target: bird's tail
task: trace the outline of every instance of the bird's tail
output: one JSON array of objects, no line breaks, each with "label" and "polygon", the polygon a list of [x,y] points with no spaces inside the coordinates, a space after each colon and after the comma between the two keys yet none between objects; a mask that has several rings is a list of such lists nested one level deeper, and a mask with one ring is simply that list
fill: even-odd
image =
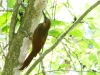
[{"label": "bird's tail", "polygon": [[[19,70],[22,70],[29,65],[33,58],[34,57],[37,55],[34,55],[34,52],[31,52],[24,62],[23,63],[23,64]],[[33,51],[33,50],[32,49],[32,51]]]}]

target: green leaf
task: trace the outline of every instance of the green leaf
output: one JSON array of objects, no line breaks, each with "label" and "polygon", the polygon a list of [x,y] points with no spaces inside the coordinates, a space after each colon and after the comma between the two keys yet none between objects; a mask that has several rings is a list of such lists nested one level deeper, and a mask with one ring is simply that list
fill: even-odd
[{"label": "green leaf", "polygon": [[51,25],[54,26],[66,26],[66,23],[62,21],[58,20],[51,20],[52,25],[51,23]]},{"label": "green leaf", "polygon": [[0,17],[0,27],[4,26],[7,22],[8,21],[11,19],[11,17],[10,19],[11,13],[9,12],[7,13],[3,13]]},{"label": "green leaf", "polygon": [[14,5],[16,0],[8,0],[8,7],[12,8]]},{"label": "green leaf", "polygon": [[7,25],[2,28],[2,32],[7,33],[9,30],[9,26]]},{"label": "green leaf", "polygon": [[93,72],[88,72],[87,75],[97,75]]},{"label": "green leaf", "polygon": [[90,17],[86,19],[93,20],[95,19],[93,17]]},{"label": "green leaf", "polygon": [[59,66],[59,70],[60,69],[64,68],[69,65],[67,64],[62,64]]},{"label": "green leaf", "polygon": [[93,35],[93,37],[97,37],[100,36],[100,29],[96,29]]},{"label": "green leaf", "polygon": [[57,27],[55,30],[51,30],[49,31],[49,35],[51,35],[55,37],[59,36],[61,32],[60,33],[61,29],[57,29]]},{"label": "green leaf", "polygon": [[89,55],[89,59],[91,62],[95,62],[97,60],[95,55],[92,53]]},{"label": "green leaf", "polygon": [[90,43],[85,40],[83,40],[79,42],[79,46],[81,50],[82,53],[85,53],[87,48],[88,48],[88,43]]},{"label": "green leaf", "polygon": [[94,46],[95,47],[99,50],[100,48],[99,44],[96,42],[94,41],[96,40],[89,40]]},{"label": "green leaf", "polygon": [[83,37],[82,31],[77,29],[74,30],[70,32],[71,35],[79,37]]}]

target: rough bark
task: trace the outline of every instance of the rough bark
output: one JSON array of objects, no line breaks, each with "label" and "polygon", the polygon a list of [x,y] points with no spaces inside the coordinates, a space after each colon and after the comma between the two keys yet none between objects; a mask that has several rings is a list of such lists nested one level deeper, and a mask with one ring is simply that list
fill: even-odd
[{"label": "rough bark", "polygon": [[31,32],[33,33],[35,28],[36,28],[39,23],[39,22],[41,18],[42,11],[46,5],[45,3],[47,2],[44,2],[48,0],[28,0],[28,5],[25,11],[25,13],[23,19],[17,32],[18,33],[14,33],[15,30],[16,18],[18,14],[15,14],[15,12],[18,13],[19,5],[17,1],[17,0],[16,1],[13,11],[11,22],[10,27],[10,31],[9,36],[10,34],[9,39],[10,39],[9,42],[9,48],[8,52],[9,51],[7,56],[5,60],[4,71],[3,69],[2,75],[14,75],[14,73],[13,69],[17,66],[19,65],[19,63],[18,58],[20,53],[20,49],[22,45],[23,41],[23,38],[27,36],[26,35],[23,31],[25,31],[29,33]]}]

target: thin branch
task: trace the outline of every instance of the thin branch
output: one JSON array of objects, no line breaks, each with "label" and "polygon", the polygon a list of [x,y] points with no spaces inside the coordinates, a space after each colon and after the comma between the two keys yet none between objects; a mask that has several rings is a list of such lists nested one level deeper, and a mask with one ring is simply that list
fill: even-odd
[{"label": "thin branch", "polygon": [[[77,54],[68,47],[66,43],[65,45],[69,50],[73,52],[77,59],[80,65],[81,69],[81,75],[82,75],[82,70],[83,72],[82,67],[82,65],[79,59]],[[74,63],[73,62],[72,60],[73,65],[75,70],[77,70]]]},{"label": "thin branch", "polygon": [[57,4],[57,0],[54,0],[52,10],[52,16],[53,20],[55,20],[55,16]]},{"label": "thin branch", "polygon": [[55,19],[56,10],[57,4],[57,0],[54,0],[54,21]]},{"label": "thin branch", "polygon": [[41,63],[42,71],[43,75],[46,75],[45,71],[44,62],[42,60]]},{"label": "thin branch", "polygon": [[[4,53],[3,54],[3,55],[6,59],[6,56],[3,50],[5,49],[3,49],[4,47],[4,43],[0,42],[0,44],[1,52],[0,53]],[[1,45],[2,43],[2,47]]]},{"label": "thin branch", "polygon": [[4,10],[6,9],[0,9],[0,12],[13,12],[13,8],[9,9]]},{"label": "thin branch", "polygon": [[[66,71],[64,72],[68,71],[77,72],[82,72],[80,71],[70,70],[53,70],[49,71],[44,71],[47,72],[55,72],[60,71],[58,72],[62,71]],[[96,73],[100,73],[99,71],[97,72],[95,72],[91,70],[86,70],[88,71],[82,71],[83,72],[87,72]],[[35,74],[33,75],[38,75],[42,73],[43,72],[39,72],[41,73]]]},{"label": "thin branch", "polygon": [[[42,73],[43,73],[43,75],[47,75],[45,74],[45,67],[44,67],[44,63],[43,60],[40,62],[39,69],[38,71],[40,70],[40,68],[42,68]],[[39,53],[40,56],[42,55],[43,49],[42,49],[42,52]],[[38,72],[39,73],[39,72]]]},{"label": "thin branch", "polygon": [[68,44],[66,44],[62,42],[62,43],[67,54],[70,59],[71,60],[75,70],[77,70],[75,65],[69,53],[66,48],[67,47],[70,51],[71,49],[66,45]]},{"label": "thin branch", "polygon": [[100,4],[100,1],[98,1],[90,7],[79,19],[75,22],[74,23],[69,29],[62,34],[54,44],[53,46],[52,46],[43,53],[44,54],[40,56],[42,57],[39,57],[29,69],[25,74],[26,75],[28,75],[36,66],[45,56],[55,48],[66,35],[73,29],[79,24],[77,23],[80,23],[83,18],[92,10],[97,6]]},{"label": "thin branch", "polygon": [[14,35],[16,23],[17,23],[17,16],[19,8],[20,5],[17,3],[17,0],[15,6],[14,4],[13,12],[10,25],[10,30],[9,37],[9,41],[11,41]]},{"label": "thin branch", "polygon": [[[75,16],[71,11],[68,6],[64,3],[63,4],[67,9],[72,16]],[[69,3],[68,2],[68,4],[69,4]]]},{"label": "thin branch", "polygon": [[[68,44],[64,44],[69,50],[73,52],[73,53],[76,57],[80,65],[81,65],[81,62],[80,61],[77,54],[66,45]],[[66,41],[68,40],[64,38]],[[81,67],[82,67],[83,66],[81,66]],[[76,68],[76,70],[77,70],[77,69]]]}]

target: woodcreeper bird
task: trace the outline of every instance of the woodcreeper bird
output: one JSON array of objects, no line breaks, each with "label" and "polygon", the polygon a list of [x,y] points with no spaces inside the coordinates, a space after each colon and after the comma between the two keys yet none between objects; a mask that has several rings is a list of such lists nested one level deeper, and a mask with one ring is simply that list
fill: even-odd
[{"label": "woodcreeper bird", "polygon": [[44,13],[43,11],[44,18],[44,22],[39,24],[35,30],[32,36],[32,51],[31,52],[23,63],[20,69],[18,70],[22,70],[29,65],[33,58],[36,57],[37,54],[39,53],[45,42],[47,37],[49,28],[50,28],[51,22],[49,18],[48,19]]}]

